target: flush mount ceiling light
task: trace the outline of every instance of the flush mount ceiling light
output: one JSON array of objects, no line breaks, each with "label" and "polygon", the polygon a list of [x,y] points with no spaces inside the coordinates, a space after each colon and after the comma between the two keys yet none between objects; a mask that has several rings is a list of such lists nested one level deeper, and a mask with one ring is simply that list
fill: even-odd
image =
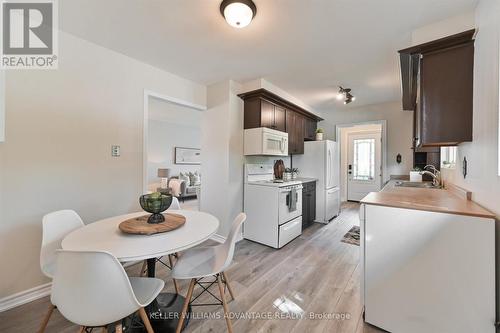
[{"label": "flush mount ceiling light", "polygon": [[220,11],[223,16],[228,24],[236,28],[241,28],[245,27],[250,24],[250,23],[255,16],[257,11],[256,6],[253,1],[249,0],[223,0],[220,6]]},{"label": "flush mount ceiling light", "polygon": [[344,88],[341,86],[339,86],[339,91],[336,97],[338,101],[339,100],[344,100],[344,104],[348,104],[354,101],[355,101],[355,95],[354,97],[351,93],[351,89],[349,88]]}]

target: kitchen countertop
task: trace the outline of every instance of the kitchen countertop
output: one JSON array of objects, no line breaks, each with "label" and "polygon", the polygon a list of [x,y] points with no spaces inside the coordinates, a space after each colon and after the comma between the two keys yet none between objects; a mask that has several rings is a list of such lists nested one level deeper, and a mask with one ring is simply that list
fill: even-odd
[{"label": "kitchen countertop", "polygon": [[303,183],[314,182],[318,181],[318,179],[316,178],[301,177],[297,177],[295,180],[295,181],[299,181]]},{"label": "kitchen countertop", "polygon": [[428,211],[445,213],[480,217],[491,218],[495,219],[495,214],[485,209],[476,203],[461,197],[445,189],[432,189],[404,187],[395,187],[396,180],[390,180],[380,192],[372,192],[362,199],[360,203],[375,205],[393,207]]}]

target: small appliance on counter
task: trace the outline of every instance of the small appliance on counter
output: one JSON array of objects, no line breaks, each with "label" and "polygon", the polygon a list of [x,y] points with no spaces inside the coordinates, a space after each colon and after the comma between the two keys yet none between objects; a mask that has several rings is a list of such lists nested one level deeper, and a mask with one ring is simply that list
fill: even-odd
[{"label": "small appliance on counter", "polygon": [[285,170],[285,166],[283,160],[279,159],[280,160],[276,160],[273,170],[274,170],[274,177],[277,182],[283,181],[284,177],[283,177]]},{"label": "small appliance on counter", "polygon": [[243,238],[276,248],[280,248],[302,234],[302,184],[300,181],[276,182],[274,178],[274,166],[266,164],[246,164],[245,169],[244,200],[244,211],[247,215],[243,233]]}]

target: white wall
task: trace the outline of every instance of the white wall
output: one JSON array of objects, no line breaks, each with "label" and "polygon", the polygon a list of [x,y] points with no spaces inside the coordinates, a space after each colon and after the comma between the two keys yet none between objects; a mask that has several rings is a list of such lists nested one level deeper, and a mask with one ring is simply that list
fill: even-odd
[{"label": "white wall", "polygon": [[[476,24],[478,31],[475,44],[474,87],[473,142],[458,145],[457,168],[454,170],[443,170],[443,175],[445,179],[470,190],[473,192],[473,200],[486,207],[500,216],[500,178],[497,173],[498,167],[498,136],[499,114],[499,68],[500,56],[499,52],[500,30],[500,2],[495,0],[481,0],[476,10]],[[462,161],[465,156],[468,161],[468,176],[463,180],[462,171]]]},{"label": "white wall", "polygon": [[221,222],[218,234],[225,237],[229,231],[232,220],[243,208],[243,101],[236,95],[241,87],[235,81],[225,81],[207,87],[207,111],[203,111],[202,122],[202,171],[203,181],[201,189],[201,210],[206,211],[216,216]]},{"label": "white wall", "polygon": [[0,70],[0,142],[3,142],[5,139],[5,72],[2,70]]},{"label": "white wall", "polygon": [[149,127],[148,150],[148,184],[161,182],[157,175],[158,168],[170,168],[170,176],[178,176],[180,172],[195,172],[201,169],[201,165],[185,165],[175,164],[175,147],[201,148],[201,128],[190,126],[170,123],[168,122],[149,120]]},{"label": "white wall", "polygon": [[247,92],[259,89],[265,89],[302,108],[312,113],[321,117],[321,114],[305,103],[301,100],[292,95],[286,91],[277,86],[262,78],[254,80],[245,82],[241,84],[240,92]]},{"label": "white wall", "polygon": [[[412,146],[413,126],[413,112],[409,111],[402,111],[401,102],[386,103],[364,106],[357,108],[350,108],[332,111],[331,113],[325,112],[322,115],[325,120],[319,123],[318,127],[324,128],[327,139],[336,140],[336,125],[358,123],[379,120],[387,120],[387,167],[386,178],[392,175],[399,175],[408,174],[412,166],[413,160],[411,146]],[[396,157],[399,152],[402,156],[402,161],[400,165],[396,161]]]},{"label": "white wall", "polygon": [[[473,122],[473,142],[458,145],[457,168],[454,170],[443,170],[443,178],[448,181],[472,191],[472,199],[497,215],[497,221],[500,214],[500,177],[498,176],[499,122],[499,69],[500,55],[499,51],[500,31],[500,2],[496,0],[481,0],[476,9],[475,20],[478,31],[475,44]],[[465,156],[468,161],[468,176],[464,179],[462,175],[462,161]],[[500,271],[497,263],[497,291],[500,286]],[[497,292],[497,316],[500,309],[500,300]],[[500,240],[500,229],[497,224],[496,237]],[[497,243],[497,261],[500,256],[500,247]]]},{"label": "white wall", "polygon": [[[7,71],[6,79],[6,142],[0,144],[0,260],[2,266],[0,285],[0,298],[48,282],[39,269],[39,252],[41,237],[41,220],[43,215],[54,210],[69,208],[76,210],[87,223],[106,217],[138,210],[138,196],[142,193],[143,179],[143,119],[144,89],[146,89],[201,105],[206,105],[206,91],[205,87],[65,33],[61,32],[59,40],[60,53],[59,70],[37,70]],[[114,143],[121,146],[121,158],[111,158],[111,147]]]},{"label": "white wall", "polygon": [[159,184],[160,180],[157,176],[157,172],[158,168],[170,168],[170,176],[176,176],[181,172],[192,172],[201,170],[201,165],[185,165],[175,164],[175,147],[201,148],[201,117],[203,112],[186,107],[179,106],[156,98],[150,98],[148,103],[149,107],[148,142],[148,184]]},{"label": "white wall", "polygon": [[418,45],[441,38],[462,32],[475,28],[475,15],[474,11],[471,11],[440,21],[434,23],[417,29],[412,32],[412,45]]}]

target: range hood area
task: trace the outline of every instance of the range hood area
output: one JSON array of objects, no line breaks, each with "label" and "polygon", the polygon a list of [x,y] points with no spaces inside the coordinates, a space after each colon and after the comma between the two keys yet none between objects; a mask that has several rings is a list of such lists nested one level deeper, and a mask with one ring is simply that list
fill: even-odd
[{"label": "range hood area", "polygon": [[472,29],[464,32],[419,45],[410,47],[399,51],[400,59],[402,86],[402,104],[403,110],[415,112],[414,123],[414,147],[429,147],[452,146],[464,142],[472,142],[473,77],[474,55],[474,38],[476,30]]}]

